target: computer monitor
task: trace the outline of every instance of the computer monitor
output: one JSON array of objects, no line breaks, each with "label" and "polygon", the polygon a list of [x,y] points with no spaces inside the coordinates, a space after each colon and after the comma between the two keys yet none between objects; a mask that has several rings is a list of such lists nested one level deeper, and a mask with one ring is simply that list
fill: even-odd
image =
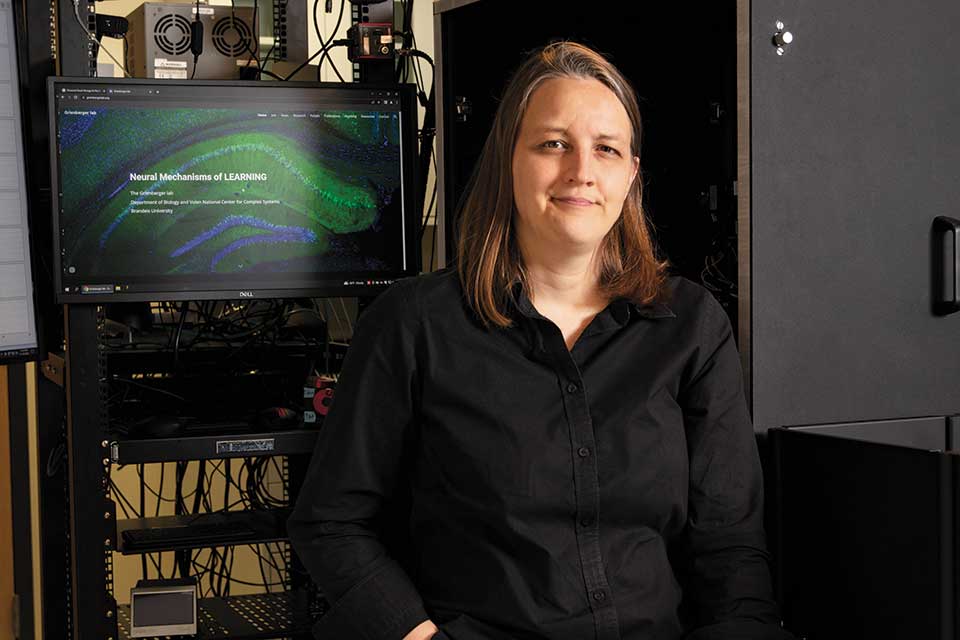
[{"label": "computer monitor", "polygon": [[14,13],[13,4],[0,1],[0,364],[38,358],[38,341],[31,261],[24,139],[19,88],[20,84]]},{"label": "computer monitor", "polygon": [[416,104],[412,87],[349,84],[56,78],[49,79],[57,299],[66,303],[373,295],[397,279],[419,272],[419,218],[415,204]]}]

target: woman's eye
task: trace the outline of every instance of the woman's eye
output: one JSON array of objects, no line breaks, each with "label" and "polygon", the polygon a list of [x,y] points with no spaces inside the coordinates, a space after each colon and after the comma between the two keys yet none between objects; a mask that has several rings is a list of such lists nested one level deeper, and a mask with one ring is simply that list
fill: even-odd
[{"label": "woman's eye", "polygon": [[558,140],[550,140],[545,142],[541,145],[543,148],[554,149],[561,149],[565,147],[565,142]]},{"label": "woman's eye", "polygon": [[607,145],[599,145],[598,149],[605,154],[612,155],[616,155],[618,156],[622,154],[616,149]]}]

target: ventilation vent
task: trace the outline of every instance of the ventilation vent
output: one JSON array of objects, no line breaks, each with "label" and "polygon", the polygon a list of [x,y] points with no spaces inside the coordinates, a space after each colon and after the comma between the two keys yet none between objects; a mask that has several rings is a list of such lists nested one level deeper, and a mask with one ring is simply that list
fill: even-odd
[{"label": "ventilation vent", "polygon": [[185,16],[178,14],[167,14],[156,20],[154,32],[154,40],[159,49],[169,55],[181,55],[190,50],[190,22]]},{"label": "ventilation vent", "polygon": [[251,32],[247,24],[238,18],[228,16],[217,21],[213,27],[212,38],[214,46],[218,52],[227,57],[239,57],[250,48]]}]

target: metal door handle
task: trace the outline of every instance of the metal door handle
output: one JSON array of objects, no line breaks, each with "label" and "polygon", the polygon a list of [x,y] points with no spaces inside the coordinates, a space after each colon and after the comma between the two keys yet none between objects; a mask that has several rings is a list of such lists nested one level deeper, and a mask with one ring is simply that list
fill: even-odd
[{"label": "metal door handle", "polygon": [[937,280],[935,284],[935,310],[941,314],[949,314],[960,310],[960,245],[960,220],[944,216],[939,216],[934,219],[933,228],[933,238],[935,254],[935,276]]}]

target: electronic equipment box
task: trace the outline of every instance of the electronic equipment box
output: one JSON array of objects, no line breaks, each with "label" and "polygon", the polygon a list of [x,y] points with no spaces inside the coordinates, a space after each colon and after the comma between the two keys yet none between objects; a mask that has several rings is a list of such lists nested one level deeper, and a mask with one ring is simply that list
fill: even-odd
[{"label": "electronic equipment box", "polygon": [[[146,2],[128,15],[129,24],[128,41],[125,63],[129,74],[135,77],[166,79],[238,79],[241,70],[251,58],[251,51],[257,52],[257,38],[253,22],[253,9],[249,7],[214,6],[187,4],[153,3]],[[194,57],[191,45],[194,18],[198,9],[203,39],[202,51],[197,60],[197,68],[194,74]]]}]

